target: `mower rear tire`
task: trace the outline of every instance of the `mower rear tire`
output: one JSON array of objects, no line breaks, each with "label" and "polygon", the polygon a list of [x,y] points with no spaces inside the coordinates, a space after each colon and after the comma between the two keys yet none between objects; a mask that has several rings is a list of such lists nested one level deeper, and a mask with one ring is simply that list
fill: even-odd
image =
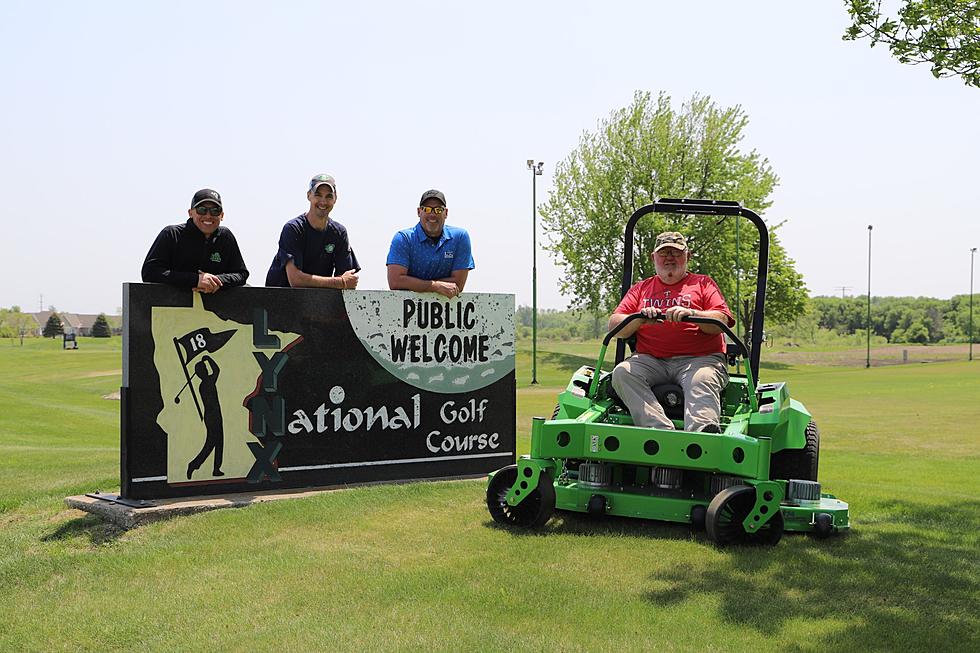
[{"label": "mower rear tire", "polygon": [[785,480],[794,479],[812,481],[818,481],[819,445],[819,429],[812,419],[805,428],[805,446],[801,449],[785,449],[772,455],[770,466],[770,478]]},{"label": "mower rear tire", "polygon": [[540,528],[550,519],[555,509],[556,497],[552,477],[546,472],[542,471],[539,478],[539,483],[517,506],[511,506],[506,503],[506,496],[519,477],[517,465],[510,465],[499,470],[494,476],[487,489],[486,496],[487,507],[494,521],[505,525],[526,528]]}]

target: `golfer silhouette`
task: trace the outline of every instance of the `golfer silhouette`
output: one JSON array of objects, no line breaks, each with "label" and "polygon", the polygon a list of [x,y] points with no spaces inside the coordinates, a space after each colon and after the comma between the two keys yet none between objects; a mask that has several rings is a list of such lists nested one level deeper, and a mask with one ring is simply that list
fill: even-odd
[{"label": "golfer silhouette", "polygon": [[213,359],[209,355],[205,355],[194,367],[194,374],[201,380],[198,390],[203,406],[203,419],[206,429],[206,437],[203,447],[196,457],[187,466],[187,480],[191,479],[194,472],[201,467],[208,457],[214,452],[213,469],[212,476],[221,476],[225,474],[220,470],[223,454],[223,422],[216,384],[220,369]]}]

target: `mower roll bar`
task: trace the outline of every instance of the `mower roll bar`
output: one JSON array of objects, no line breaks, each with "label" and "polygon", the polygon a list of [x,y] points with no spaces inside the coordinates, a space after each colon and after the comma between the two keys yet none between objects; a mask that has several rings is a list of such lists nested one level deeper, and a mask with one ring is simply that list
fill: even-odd
[{"label": "mower roll bar", "polygon": [[[764,323],[764,310],[768,271],[769,245],[769,238],[767,226],[758,214],[741,206],[739,202],[701,199],[659,199],[636,210],[626,224],[624,239],[624,259],[621,298],[625,295],[633,283],[633,253],[635,225],[640,218],[650,213],[676,213],[702,215],[735,216],[745,217],[754,224],[759,233],[759,249],[758,272],[754,312],[748,353],[749,363],[753,378],[758,379],[758,374]],[[617,343],[616,363],[621,363],[625,356],[625,342],[621,340]],[[730,332],[725,324],[725,332],[743,347],[744,352],[745,345]]]},{"label": "mower roll bar", "polygon": [[[719,320],[713,318],[689,316],[681,319],[680,321],[689,323],[700,324],[710,324],[718,326],[733,342],[739,350],[738,354],[744,358],[749,357],[749,352],[746,346],[728,326],[728,325]],[[607,346],[616,335],[628,324],[638,319],[649,319],[641,313],[635,313],[629,315],[610,331],[606,335],[603,340],[603,345]],[[660,321],[665,317],[663,313],[660,313],[652,319]]]}]

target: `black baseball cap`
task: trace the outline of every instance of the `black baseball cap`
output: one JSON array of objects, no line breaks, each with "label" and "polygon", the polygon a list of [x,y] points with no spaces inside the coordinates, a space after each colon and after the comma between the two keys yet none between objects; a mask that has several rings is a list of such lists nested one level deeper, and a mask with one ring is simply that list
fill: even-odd
[{"label": "black baseball cap", "polygon": [[420,206],[428,199],[434,198],[441,202],[444,207],[447,206],[445,195],[441,191],[433,189],[431,189],[424,192],[421,197],[419,204]]},{"label": "black baseball cap", "polygon": [[191,209],[195,208],[200,204],[204,202],[214,202],[219,208],[223,208],[221,198],[218,192],[214,190],[205,188],[200,190],[195,193],[192,199]]}]

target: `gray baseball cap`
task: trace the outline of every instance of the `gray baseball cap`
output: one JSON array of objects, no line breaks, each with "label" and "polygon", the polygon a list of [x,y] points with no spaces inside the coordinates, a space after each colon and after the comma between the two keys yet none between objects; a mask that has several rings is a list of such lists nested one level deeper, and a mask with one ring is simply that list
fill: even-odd
[{"label": "gray baseball cap", "polygon": [[447,206],[445,195],[441,191],[433,189],[429,189],[423,193],[419,202],[420,206],[428,199],[434,198],[441,202],[444,207]]}]

